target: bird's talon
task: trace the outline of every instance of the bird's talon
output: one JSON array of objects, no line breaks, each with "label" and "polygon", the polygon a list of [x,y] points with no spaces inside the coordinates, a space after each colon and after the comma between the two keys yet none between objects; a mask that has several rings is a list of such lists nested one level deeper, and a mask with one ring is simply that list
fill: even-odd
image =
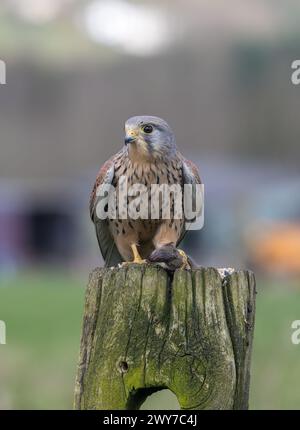
[{"label": "bird's talon", "polygon": [[134,244],[132,244],[131,247],[133,255],[133,261],[128,261],[121,264],[121,267],[125,267],[133,264],[137,264],[141,265],[142,264],[146,264],[147,262],[147,260],[141,258],[140,254],[139,253],[136,245]]},{"label": "bird's talon", "polygon": [[181,250],[178,250],[179,253],[182,258],[182,260],[183,262],[181,267],[179,268],[182,270],[190,269],[190,267],[189,263],[188,258],[185,252]]},{"label": "bird's talon", "polygon": [[147,260],[140,259],[136,259],[132,261],[129,261],[121,263],[121,267],[127,267],[131,265],[136,264],[142,265],[143,264],[147,264]]},{"label": "bird's talon", "polygon": [[135,259],[129,263],[133,264],[146,264],[147,262],[148,261],[139,257],[135,257],[137,258],[133,258]]}]

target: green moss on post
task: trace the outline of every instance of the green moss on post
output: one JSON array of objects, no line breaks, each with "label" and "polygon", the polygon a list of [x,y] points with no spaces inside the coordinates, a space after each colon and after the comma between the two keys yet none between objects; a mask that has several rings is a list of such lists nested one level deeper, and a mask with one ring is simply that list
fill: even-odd
[{"label": "green moss on post", "polygon": [[166,387],[175,394],[182,409],[247,409],[248,405],[250,359],[253,333],[255,297],[255,281],[252,273],[244,271],[228,273],[212,268],[203,268],[193,271],[177,271],[172,281],[164,270],[156,266],[145,265],[111,269],[96,269],[91,275],[86,297],[80,355],[75,390],[75,409],[138,409],[149,394]]}]

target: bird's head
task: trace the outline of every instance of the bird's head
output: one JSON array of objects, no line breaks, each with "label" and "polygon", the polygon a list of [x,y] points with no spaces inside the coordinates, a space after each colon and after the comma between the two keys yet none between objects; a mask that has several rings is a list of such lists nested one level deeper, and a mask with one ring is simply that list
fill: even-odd
[{"label": "bird's head", "polygon": [[160,118],[152,116],[136,116],[127,120],[125,124],[125,144],[128,149],[129,157],[134,161],[148,161],[169,158],[176,152],[176,146],[175,137],[170,127],[167,122]]}]

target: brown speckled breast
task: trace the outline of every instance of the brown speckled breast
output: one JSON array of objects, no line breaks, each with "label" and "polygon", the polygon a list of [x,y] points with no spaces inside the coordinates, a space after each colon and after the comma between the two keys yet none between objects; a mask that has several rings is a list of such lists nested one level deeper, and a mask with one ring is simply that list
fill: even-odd
[{"label": "brown speckled breast", "polygon": [[[113,182],[118,195],[120,185],[119,181],[121,176],[126,176],[128,181],[128,188],[134,184],[142,184],[146,186],[150,197],[151,184],[180,184],[182,187],[182,161],[176,156],[171,160],[160,161],[156,163],[133,163],[129,158],[126,153],[120,153],[115,160],[115,176]],[[114,220],[109,220],[109,227],[114,239],[121,235],[125,235],[136,232],[140,244],[146,243],[152,240],[158,228],[162,221],[161,219],[155,220],[151,220],[150,215],[150,203],[149,206],[148,220],[136,219],[138,220],[128,219],[124,220],[120,219]],[[174,224],[174,228],[181,229],[183,224],[183,220],[174,220],[174,204],[171,200],[171,213],[170,224]],[[135,197],[128,197],[129,204]],[[159,203],[161,207],[162,202]],[[118,197],[117,202],[118,205]]]}]

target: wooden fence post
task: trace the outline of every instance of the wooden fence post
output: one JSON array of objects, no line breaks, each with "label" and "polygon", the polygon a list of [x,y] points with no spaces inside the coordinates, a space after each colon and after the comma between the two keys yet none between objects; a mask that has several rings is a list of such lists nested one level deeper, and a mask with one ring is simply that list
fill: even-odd
[{"label": "wooden fence post", "polygon": [[79,362],[76,381],[74,405],[76,409],[138,409],[149,394],[166,387],[175,394],[182,409],[248,409],[248,402],[251,352],[255,309],[255,280],[252,272],[203,268],[192,271],[178,270],[172,279],[161,267],[148,265],[138,266],[134,265],[125,268],[97,269],[91,274],[87,290]]}]

